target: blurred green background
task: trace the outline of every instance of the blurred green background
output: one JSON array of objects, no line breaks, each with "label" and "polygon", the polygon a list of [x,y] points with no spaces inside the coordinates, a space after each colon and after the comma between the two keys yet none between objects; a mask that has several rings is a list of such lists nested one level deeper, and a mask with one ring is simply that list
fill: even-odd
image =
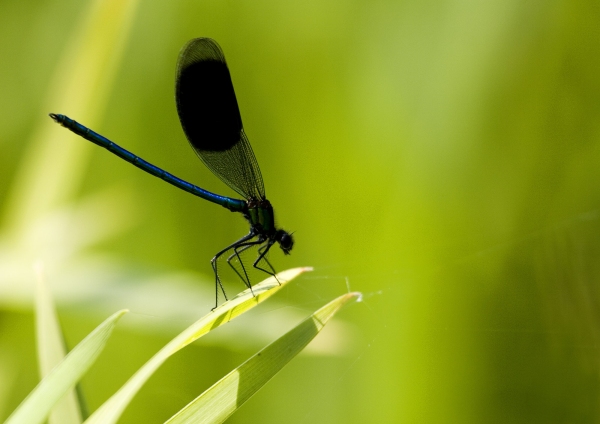
[{"label": "blurred green background", "polygon": [[[194,155],[181,131],[174,104],[174,70],[179,49],[191,38],[208,35],[221,43],[230,67],[247,134],[253,146],[281,227],[295,232],[296,246],[288,258],[275,248],[270,256],[278,269],[308,265],[316,268],[258,309],[175,356],[149,382],[123,416],[122,422],[161,423],[219,378],[313,310],[349,289],[364,292],[364,301],[344,310],[306,353],[297,358],[229,420],[233,423],[399,423],[600,423],[600,3],[590,0],[394,1],[134,1],[122,21],[116,17],[119,2],[100,13],[110,1],[0,1],[0,370],[0,418],[5,418],[38,382],[32,308],[34,263],[41,260],[55,296],[68,345],[73,346],[109,314],[122,307],[132,309],[81,386],[93,411],[169,339],[211,308],[214,296],[209,260],[216,251],[244,234],[248,227],[240,217],[165,184],[53,124],[46,113],[64,113],[176,175],[217,193],[233,195]],[[239,282],[227,274],[228,293],[242,290]]]}]

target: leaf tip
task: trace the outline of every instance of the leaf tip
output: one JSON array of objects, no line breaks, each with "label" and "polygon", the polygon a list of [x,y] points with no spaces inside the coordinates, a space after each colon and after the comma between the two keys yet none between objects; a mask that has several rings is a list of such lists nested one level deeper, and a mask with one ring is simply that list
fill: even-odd
[{"label": "leaf tip", "polygon": [[350,292],[346,295],[349,301],[350,299],[351,298],[355,298],[355,300],[358,304],[359,303],[363,301],[363,296],[362,292],[354,291],[356,292]]},{"label": "leaf tip", "polygon": [[117,320],[121,318],[124,315],[129,312],[130,312],[129,309],[124,309],[117,311],[114,315],[114,319]]}]

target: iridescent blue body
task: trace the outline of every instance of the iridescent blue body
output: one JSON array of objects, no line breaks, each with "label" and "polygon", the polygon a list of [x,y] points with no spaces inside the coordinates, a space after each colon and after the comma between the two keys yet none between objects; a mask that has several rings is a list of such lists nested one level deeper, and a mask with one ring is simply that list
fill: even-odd
[{"label": "iridescent blue body", "polygon": [[128,162],[150,174],[151,174],[177,187],[194,195],[222,206],[234,212],[247,212],[247,202],[243,200],[226,197],[210,192],[177,177],[153,165],[92,130],[72,119],[64,115],[58,114],[49,114],[56,122],[80,136],[91,142],[108,150]]},{"label": "iridescent blue body", "polygon": [[[194,195],[243,215],[251,226],[248,234],[220,251],[212,258],[211,263],[215,275],[216,301],[217,305],[219,287],[227,299],[217,269],[217,260],[227,252],[233,252],[227,258],[227,262],[249,289],[253,288],[240,256],[241,252],[258,245],[258,258],[253,262],[253,267],[274,276],[275,272],[266,256],[272,246],[277,242],[285,255],[290,253],[294,243],[291,234],[276,227],[273,207],[266,197],[260,169],[244,131],[230,75],[223,53],[215,41],[207,38],[196,38],[185,45],[178,59],[176,83],[176,100],[179,117],[185,134],[193,150],[211,171],[245,199],[235,199],[210,192],[177,177],[151,164],[99,134],[62,114],[49,114],[55,121],[76,134],[106,149],[142,170]],[[241,274],[231,262],[232,258],[237,258],[242,270]],[[260,267],[261,260],[265,262],[269,269]]]}]

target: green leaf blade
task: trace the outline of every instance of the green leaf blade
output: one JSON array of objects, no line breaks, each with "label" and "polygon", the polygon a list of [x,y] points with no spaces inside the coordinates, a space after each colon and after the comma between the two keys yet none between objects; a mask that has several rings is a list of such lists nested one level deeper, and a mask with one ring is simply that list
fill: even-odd
[{"label": "green leaf blade", "polygon": [[286,270],[277,274],[277,278],[270,277],[253,287],[242,292],[235,297],[224,303],[191,325],[168,343],[147,362],[110,398],[86,420],[84,424],[115,424],[127,406],[145,383],[160,366],[171,356],[175,353],[209,332],[228,322],[253,308],[274,294],[282,288],[290,281],[305,272],[313,269],[306,267]]},{"label": "green leaf blade", "polygon": [[[42,264],[36,266],[38,284],[37,285],[35,305],[36,332],[38,360],[41,379],[45,377],[65,358],[67,351],[52,297],[44,281]],[[75,390],[70,390],[53,408],[49,418],[49,424],[78,424],[82,422],[81,410]]]},{"label": "green leaf blade", "polygon": [[4,424],[35,424],[44,422],[48,416],[53,406],[74,386],[93,364],[105,346],[117,322],[128,310],[121,310],[109,317],[95,329],[70,352],[36,387],[10,416]]},{"label": "green leaf blade", "polygon": [[290,331],[266,347],[220,380],[168,420],[166,424],[181,424],[204,423],[209,424],[222,423],[276,374],[312,340],[332,317],[345,305],[351,301],[360,299],[361,293],[354,292],[340,296],[318,310]]}]

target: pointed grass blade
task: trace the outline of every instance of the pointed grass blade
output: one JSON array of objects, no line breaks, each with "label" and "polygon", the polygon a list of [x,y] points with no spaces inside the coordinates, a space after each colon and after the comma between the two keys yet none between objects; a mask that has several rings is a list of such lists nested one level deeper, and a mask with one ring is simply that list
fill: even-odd
[{"label": "pointed grass blade", "polygon": [[[51,370],[63,360],[67,354],[63,336],[52,298],[44,279],[42,265],[38,263],[36,267],[37,279],[37,286],[35,304],[35,313],[37,348],[38,363],[42,379],[50,374]],[[74,389],[70,390],[53,408],[49,418],[49,424],[78,424],[82,422],[81,409]]]},{"label": "pointed grass blade", "polygon": [[52,408],[81,378],[95,361],[105,346],[117,322],[128,310],[122,310],[112,315],[96,328],[67,355],[62,362],[55,367],[36,387],[19,406],[4,424],[34,424],[43,423],[47,418]]},{"label": "pointed grass blade", "polygon": [[277,279],[270,277],[250,289],[244,291],[215,309],[193,324],[173,339],[136,372],[121,388],[85,421],[86,424],[115,424],[127,406],[140,389],[151,376],[170,356],[209,332],[253,308],[277,292],[290,281],[303,273],[312,269],[305,267],[287,270],[277,274]]},{"label": "pointed grass blade", "polygon": [[38,122],[28,143],[5,205],[5,228],[14,237],[20,237],[31,224],[47,213],[68,202],[76,195],[92,148],[85,143],[67,143],[64,138],[71,137],[60,128],[47,121],[47,111],[60,110],[73,115],[94,126],[103,114],[113,83],[121,62],[140,0],[92,0],[77,22],[53,74]]},{"label": "pointed grass blade", "polygon": [[354,292],[346,294],[335,299],[317,311],[293,329],[266,347],[227,375],[173,416],[166,423],[171,424],[222,423],[276,374],[312,340],[332,317],[345,305],[352,300],[360,299],[361,293]]}]

